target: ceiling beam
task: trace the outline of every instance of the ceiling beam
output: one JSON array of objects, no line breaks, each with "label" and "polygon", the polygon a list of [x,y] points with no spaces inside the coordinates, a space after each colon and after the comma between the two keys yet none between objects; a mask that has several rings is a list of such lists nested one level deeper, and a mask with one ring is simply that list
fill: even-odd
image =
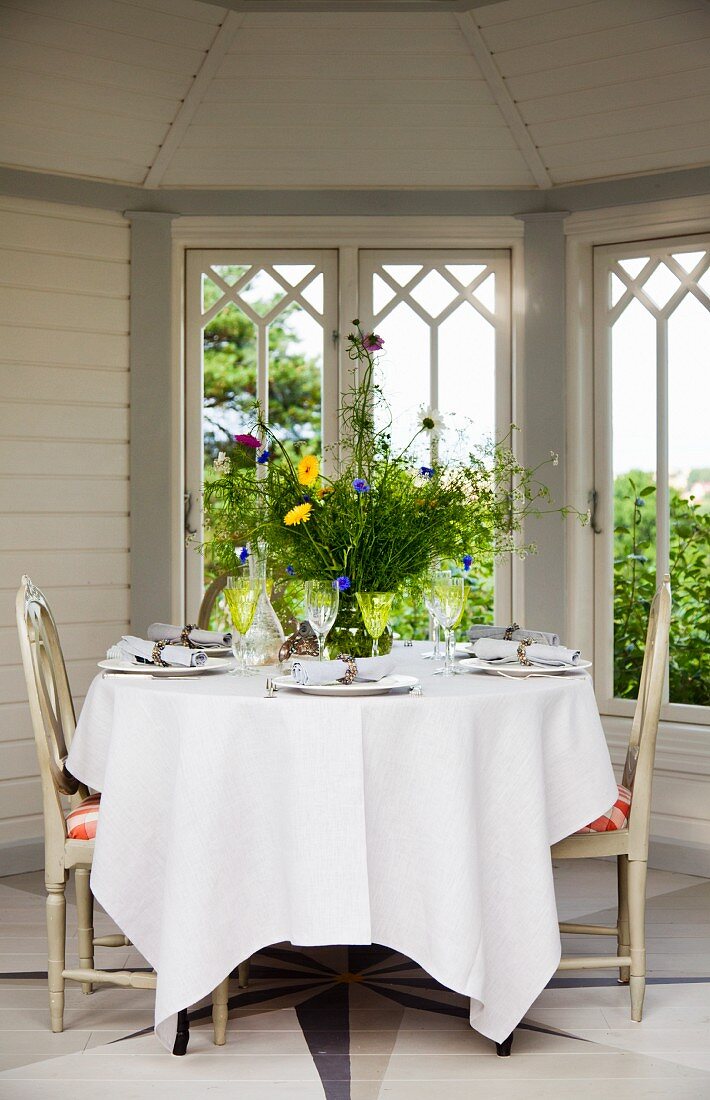
[{"label": "ceiling beam", "polygon": [[240,12],[304,12],[399,12],[416,11],[460,12],[487,6],[500,0],[214,0],[218,6]]},{"label": "ceiling beam", "polygon": [[168,130],[161,146],[143,181],[143,187],[154,188],[160,186],[164,175],[187,130],[189,125],[207,90],[231,46],[236,34],[244,19],[244,15],[229,11],[220,25],[197,73]]},{"label": "ceiling beam", "polygon": [[455,17],[488,86],[511,131],[521,153],[539,188],[548,189],[553,186],[553,182],[523,120],[516,103],[513,99],[477,24],[473,15],[468,12]]}]

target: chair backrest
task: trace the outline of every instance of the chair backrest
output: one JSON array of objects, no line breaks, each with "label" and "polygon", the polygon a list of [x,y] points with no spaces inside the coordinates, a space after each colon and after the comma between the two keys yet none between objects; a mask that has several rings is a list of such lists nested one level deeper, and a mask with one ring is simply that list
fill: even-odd
[{"label": "chair backrest", "polygon": [[16,600],[17,625],[43,793],[46,866],[63,864],[66,825],[61,799],[62,795],[84,795],[87,791],[64,767],[75,726],[75,714],[63,656],[55,622],[44,595],[27,576],[23,576]]},{"label": "chair backrest", "polygon": [[622,784],[632,790],[629,830],[630,858],[646,860],[648,851],[652,782],[659,720],[667,665],[671,610],[671,587],[669,574],[665,574],[662,582],[655,595],[650,609],[644,656],[636,705],[625,763]]},{"label": "chair backrest", "polygon": [[210,627],[210,621],[216,600],[220,593],[226,586],[228,575],[225,573],[217,576],[206,589],[201,602],[197,618],[197,628],[207,631]]}]

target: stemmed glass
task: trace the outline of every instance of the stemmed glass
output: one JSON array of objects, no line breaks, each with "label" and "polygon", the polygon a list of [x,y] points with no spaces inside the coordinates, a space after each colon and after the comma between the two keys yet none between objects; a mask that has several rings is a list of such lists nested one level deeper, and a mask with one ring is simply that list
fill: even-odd
[{"label": "stemmed glass", "polygon": [[248,667],[245,637],[252,624],[262,587],[261,581],[246,575],[228,577],[224,592],[233,626],[237,636],[231,643],[236,662],[232,675],[256,675],[256,670]]},{"label": "stemmed glass", "polygon": [[443,669],[439,670],[444,677],[454,675],[453,659],[452,631],[461,616],[464,603],[464,578],[452,576],[450,571],[443,571],[432,574],[430,597],[432,611],[445,633],[445,640],[444,651],[445,656]]},{"label": "stemmed glass", "polygon": [[306,617],[318,638],[318,657],[321,662],[324,658],[324,652],[325,638],[333,626],[338,613],[339,603],[339,590],[337,584],[330,581],[310,580],[306,582],[305,593]]},{"label": "stemmed glass", "polygon": [[425,605],[430,615],[431,623],[430,633],[433,644],[433,649],[421,655],[425,659],[431,659],[438,662],[441,658],[440,631],[440,626],[433,609],[431,593],[431,586],[434,576],[438,576],[443,577],[452,575],[451,570],[440,570],[431,572],[430,579],[430,587],[426,592],[424,598]]},{"label": "stemmed glass", "polygon": [[372,639],[372,657],[379,656],[379,640],[386,628],[395,594],[391,592],[357,592],[356,598],[361,611],[364,624]]}]

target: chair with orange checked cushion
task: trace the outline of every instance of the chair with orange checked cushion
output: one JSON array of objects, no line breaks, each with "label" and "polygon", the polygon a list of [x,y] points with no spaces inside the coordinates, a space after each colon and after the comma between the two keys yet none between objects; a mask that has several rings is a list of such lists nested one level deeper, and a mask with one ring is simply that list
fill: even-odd
[{"label": "chair with orange checked cushion", "polygon": [[561,932],[587,935],[594,934],[612,936],[617,938],[617,954],[613,956],[585,956],[563,957],[559,966],[562,970],[619,967],[620,982],[630,984],[631,1016],[634,1021],[641,1021],[645,989],[646,962],[645,955],[645,905],[652,783],[656,743],[667,661],[671,610],[670,576],[666,573],[651,606],[638,697],[631,729],[623,776],[616,803],[607,813],[577,833],[561,841],[552,848],[553,859],[617,856],[618,912],[616,927],[567,923],[560,923]]},{"label": "chair with orange checked cushion", "polygon": [[[94,947],[130,947],[130,942],[122,933],[95,938],[93,926],[93,898],[89,884],[97,825],[100,814],[100,795],[91,793],[66,770],[65,763],[75,727],[75,716],[67,674],[54,618],[41,591],[25,575],[18,592],[16,604],[17,623],[42,787],[45,843],[45,880],[47,892],[48,972],[51,1029],[54,1033],[63,1031],[65,980],[80,982],[84,993],[92,993],[93,984],[103,983],[138,988],[156,988],[156,972],[104,971],[94,969]],[[66,932],[65,890],[70,871],[74,873],[78,922],[79,967],[70,969],[65,966]],[[213,993],[214,1043],[224,1045],[226,1032],[228,985],[225,979]],[[67,798],[71,808],[66,818],[63,800]]]}]

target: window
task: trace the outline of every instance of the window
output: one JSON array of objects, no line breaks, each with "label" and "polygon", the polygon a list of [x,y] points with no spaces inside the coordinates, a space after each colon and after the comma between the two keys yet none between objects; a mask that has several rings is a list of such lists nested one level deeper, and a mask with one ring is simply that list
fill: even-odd
[{"label": "window", "polygon": [[[211,580],[210,561],[194,551],[202,537],[197,500],[219,451],[231,451],[233,435],[248,428],[254,398],[258,399],[274,431],[291,448],[323,449],[337,442],[339,384],[349,384],[344,337],[354,316],[386,338],[379,381],[392,408],[394,441],[404,446],[414,434],[419,406],[437,407],[446,415],[448,431],[441,445],[446,456],[507,432],[511,421],[510,252],[506,250],[307,250],[189,250],[186,262],[186,484],[190,489],[190,528],[197,528],[186,556],[186,607],[198,607],[205,583]],[[493,562],[477,562],[467,616],[492,618],[495,585],[496,614],[511,621],[511,564],[494,567]],[[339,265],[350,264],[356,254],[360,293],[348,296],[348,287],[357,288],[357,280],[339,276]],[[429,464],[432,454],[422,450],[420,461]]]},{"label": "window", "polygon": [[595,251],[596,373],[595,394],[596,482],[602,504],[596,552],[596,655],[598,686],[608,712],[623,712],[617,701],[636,698],[645,639],[645,627],[651,595],[664,572],[671,572],[673,605],[665,716],[690,720],[703,714],[695,708],[710,706],[710,282],[710,238],[696,238],[599,247]]}]

